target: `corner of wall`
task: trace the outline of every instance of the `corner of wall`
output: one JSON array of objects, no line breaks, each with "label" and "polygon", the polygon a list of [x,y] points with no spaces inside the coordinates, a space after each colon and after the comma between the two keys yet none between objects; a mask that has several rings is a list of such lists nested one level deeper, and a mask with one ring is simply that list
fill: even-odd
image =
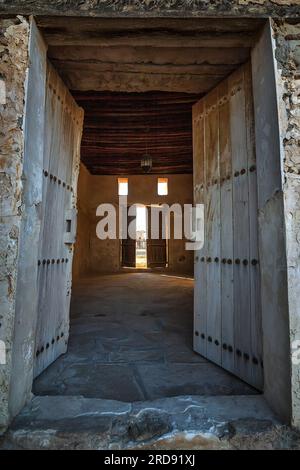
[{"label": "corner of wall", "polygon": [[27,20],[22,17],[13,17],[0,20],[1,29],[0,34],[0,118],[1,122],[0,145],[1,152],[0,193],[0,204],[1,208],[0,223],[0,301],[1,305],[0,324],[0,339],[4,345],[4,357],[0,357],[0,429],[4,429],[9,423],[9,400],[12,365],[13,343],[15,320],[15,313],[17,289],[18,263],[20,248],[21,223],[24,209],[23,202],[24,181],[22,179],[24,160],[24,119],[25,109],[24,104],[28,65],[28,49],[30,28]]},{"label": "corner of wall", "polygon": [[282,151],[281,120],[278,105],[278,91],[276,78],[272,24],[271,19],[265,26],[261,36],[252,53],[252,66],[255,119],[255,132],[257,163],[258,191],[259,223],[259,244],[261,279],[261,293],[264,363],[264,393],[269,404],[282,420],[286,422],[291,422],[292,409],[291,396],[291,368],[289,314],[286,248],[284,195],[283,157]]},{"label": "corner of wall", "polygon": [[275,49],[275,64],[278,106],[279,112],[280,140],[282,155],[283,196],[284,212],[284,229],[286,248],[288,297],[289,323],[289,339],[291,374],[292,425],[300,429],[300,306],[299,302],[300,292],[300,241],[299,237],[300,229],[300,80],[299,76],[300,68],[300,18],[298,21],[285,19],[271,20]]}]

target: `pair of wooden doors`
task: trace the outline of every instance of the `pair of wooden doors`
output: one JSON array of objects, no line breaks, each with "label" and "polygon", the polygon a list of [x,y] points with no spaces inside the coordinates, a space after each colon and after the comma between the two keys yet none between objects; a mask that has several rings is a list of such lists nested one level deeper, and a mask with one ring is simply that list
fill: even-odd
[{"label": "pair of wooden doors", "polygon": [[[156,208],[152,208],[152,212],[148,207],[147,214],[147,225],[146,229],[147,235],[146,245],[147,261],[147,268],[166,267],[167,261],[167,247],[166,236],[163,235],[162,213],[158,213],[159,227],[158,238],[151,238],[151,213],[153,214]],[[136,267],[136,240],[129,238],[122,240],[122,267]],[[133,230],[136,222],[136,214],[132,215],[127,215],[127,233],[130,224]]]},{"label": "pair of wooden doors", "polygon": [[[234,73],[195,105],[193,109],[194,184],[195,203],[205,204],[205,245],[195,256],[195,286],[194,347],[196,351],[259,389],[263,386],[262,339],[257,222],[257,186],[253,123],[251,67],[247,64]],[[54,69],[48,63],[45,111],[45,129],[42,209],[38,267],[38,312],[34,375],[36,376],[60,355],[66,351],[69,332],[69,314],[73,249],[76,226],[76,194],[83,120],[83,112],[77,105]],[[148,266],[166,266],[166,241],[163,237],[153,241],[149,236],[147,250]],[[124,265],[135,266],[135,241],[129,240],[122,245]]]},{"label": "pair of wooden doors", "polygon": [[257,186],[251,70],[251,64],[248,63],[235,72],[196,104],[193,108],[194,189],[194,203],[202,203],[205,207],[205,241],[203,249],[196,252],[195,261],[194,342],[194,350],[261,390],[263,386],[262,335],[260,293],[260,278],[258,248],[258,219]]},{"label": "pair of wooden doors", "polygon": [[71,291],[73,248],[76,231],[76,196],[80,157],[80,147],[83,123],[83,111],[77,105],[66,87],[53,67],[48,62],[47,71],[45,101],[43,172],[43,193],[41,213],[41,224],[39,246],[38,273],[38,310],[34,372],[35,377],[39,374],[60,355],[66,351],[69,333],[69,314]]}]

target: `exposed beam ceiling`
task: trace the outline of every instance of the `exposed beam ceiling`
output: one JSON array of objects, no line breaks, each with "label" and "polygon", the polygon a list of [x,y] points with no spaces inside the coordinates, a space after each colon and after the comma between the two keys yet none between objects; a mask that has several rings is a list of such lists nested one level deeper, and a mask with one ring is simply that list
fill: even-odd
[{"label": "exposed beam ceiling", "polygon": [[141,158],[146,152],[151,155],[153,162],[153,174],[179,173],[192,173],[192,105],[201,97],[198,95],[156,92],[140,94],[91,92],[87,93],[73,91],[73,94],[79,105],[85,109],[85,118],[81,154],[82,161],[92,174],[110,174],[120,175],[141,173]]},{"label": "exposed beam ceiling", "polygon": [[157,90],[178,92],[205,93],[215,86],[235,68],[246,61],[249,56],[250,49],[256,40],[258,32],[264,21],[258,19],[150,19],[131,19],[38,17],[37,22],[49,46],[49,57],[70,89],[85,91],[108,91],[141,92]]},{"label": "exposed beam ceiling", "polygon": [[259,19],[196,19],[152,18],[142,19],[124,18],[114,19],[108,18],[38,17],[37,22],[48,44],[48,56],[85,111],[85,123],[82,146],[82,158],[88,169],[94,174],[136,174],[141,172],[140,163],[144,152],[149,152],[153,159],[153,172],[158,174],[171,173],[192,173],[192,104],[219,83],[234,70],[249,59],[250,51],[256,40],[264,21]]}]

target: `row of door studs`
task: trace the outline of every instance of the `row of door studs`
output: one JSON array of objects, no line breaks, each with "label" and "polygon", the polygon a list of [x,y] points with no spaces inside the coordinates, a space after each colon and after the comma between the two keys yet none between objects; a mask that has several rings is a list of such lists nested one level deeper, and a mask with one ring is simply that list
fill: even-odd
[{"label": "row of door studs", "polygon": [[61,179],[54,175],[50,174],[49,173],[47,170],[43,170],[43,173],[46,178],[49,176],[51,182],[56,183],[57,181],[58,185],[61,185],[65,188],[70,191],[74,191],[73,190],[72,186],[68,184]]},{"label": "row of door studs", "polygon": [[[251,360],[250,359],[250,355],[249,354],[244,352],[243,354],[240,349],[236,348],[235,352],[238,358],[242,358],[242,357],[247,361]],[[223,342],[222,347],[224,351],[228,351],[229,353],[233,353],[233,347],[230,345],[226,345],[228,344],[224,343]],[[259,365],[259,361],[256,356],[252,356],[252,363],[255,365]],[[213,342],[213,338],[210,336],[208,336],[207,339],[208,342],[211,343]],[[214,343],[217,346],[221,345],[220,344],[219,340],[215,340]],[[203,340],[205,339],[205,335],[203,332],[200,336]],[[195,336],[199,336],[199,332],[195,330]],[[260,361],[260,364],[262,368],[263,366],[263,361]]]},{"label": "row of door studs", "polygon": [[[215,185],[216,185],[219,183],[223,183],[227,180],[228,182],[232,177],[232,175],[226,175],[228,176],[219,179],[215,179],[207,182],[206,185],[208,187]],[[244,168],[243,167],[240,171],[238,170],[234,172],[234,177],[237,178],[237,177],[245,175],[247,172],[248,171]],[[252,173],[256,170],[256,166],[254,165],[253,165],[249,168],[249,172]],[[203,186],[205,185],[201,184],[201,188],[205,187]]]},{"label": "row of door studs", "polygon": [[37,357],[45,351],[47,351],[50,347],[50,343],[53,347],[55,343],[55,342],[59,342],[64,336],[64,335],[63,331],[59,336],[58,334],[55,341],[55,338],[52,338],[51,342],[47,342],[46,345],[47,346],[42,346],[41,348],[36,351],[36,357]]},{"label": "row of door studs", "polygon": [[63,263],[68,263],[68,258],[63,258],[61,259],[51,259],[53,260],[48,259],[38,260],[38,266],[44,265],[42,266],[53,264],[51,265]]},{"label": "row of door studs", "polygon": [[[247,259],[242,259],[236,258],[235,260],[223,258],[221,260],[222,264],[227,264],[231,265],[234,263],[237,265],[244,264],[242,265],[247,266],[249,264],[249,260]],[[201,257],[200,261],[203,262],[211,263],[212,262],[218,263],[220,262],[220,258],[219,257],[215,257],[214,259],[211,257]],[[259,262],[257,259],[253,259],[250,261],[251,265],[255,266],[260,263]],[[199,257],[198,256],[194,259],[197,261],[199,261]]]}]

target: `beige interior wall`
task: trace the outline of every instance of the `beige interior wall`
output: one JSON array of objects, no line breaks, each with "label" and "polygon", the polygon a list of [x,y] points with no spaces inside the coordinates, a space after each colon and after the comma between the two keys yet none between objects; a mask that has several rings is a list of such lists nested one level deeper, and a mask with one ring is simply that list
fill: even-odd
[{"label": "beige interior wall", "polygon": [[[75,247],[74,268],[74,279],[89,273],[117,272],[121,268],[120,251],[120,240],[99,240],[96,235],[96,226],[100,219],[96,214],[97,207],[102,203],[110,203],[118,208],[118,191],[117,176],[92,176],[85,167],[81,164],[78,193],[78,220],[77,239]],[[193,175],[163,175],[169,178],[169,196],[157,196],[157,181],[158,175],[123,175],[129,179],[129,185],[128,204],[138,203],[148,205],[152,204],[165,203],[170,205],[174,203],[185,204],[192,204],[193,200]],[[185,250],[185,240],[175,240],[171,238],[168,243],[169,264],[168,268],[169,272],[193,274],[193,252]]]},{"label": "beige interior wall", "polygon": [[89,196],[90,174],[84,165],[80,164],[80,171],[78,183],[78,195],[77,206],[78,210],[77,227],[77,233],[73,263],[73,279],[76,279],[80,277],[84,277],[89,271],[90,251],[90,236],[92,224],[89,214]]}]

